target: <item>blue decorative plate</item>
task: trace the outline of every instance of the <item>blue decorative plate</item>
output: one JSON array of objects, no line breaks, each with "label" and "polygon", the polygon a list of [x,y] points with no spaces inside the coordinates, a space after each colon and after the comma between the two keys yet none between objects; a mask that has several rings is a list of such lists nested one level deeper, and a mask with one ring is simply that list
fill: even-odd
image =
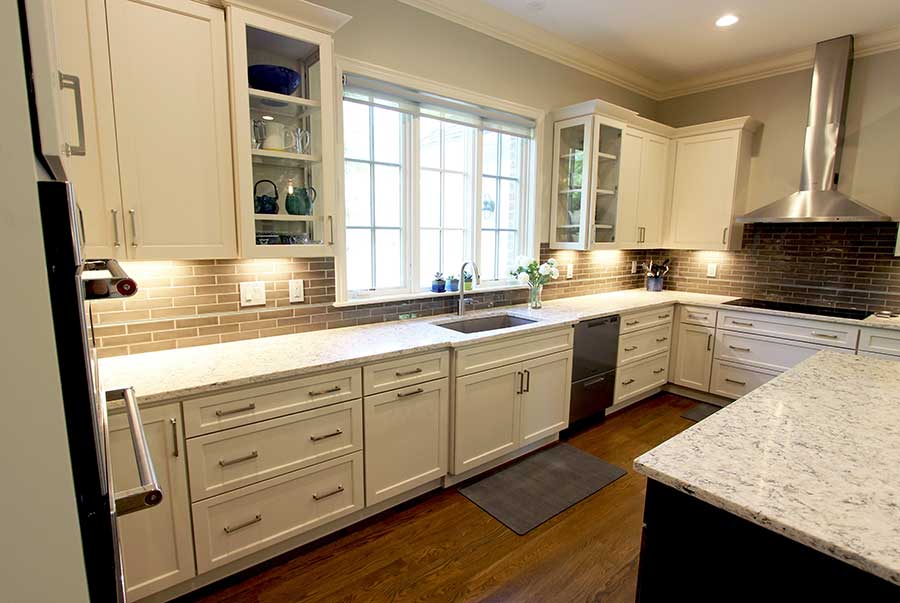
[{"label": "blue decorative plate", "polygon": [[297,71],[282,66],[261,64],[249,66],[248,71],[248,78],[250,87],[257,89],[280,94],[289,95],[293,94],[300,85],[301,77]]}]

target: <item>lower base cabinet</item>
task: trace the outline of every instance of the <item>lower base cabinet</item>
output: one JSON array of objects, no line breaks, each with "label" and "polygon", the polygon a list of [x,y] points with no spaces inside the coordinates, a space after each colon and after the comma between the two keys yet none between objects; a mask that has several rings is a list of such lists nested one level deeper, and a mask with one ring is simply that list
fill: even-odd
[{"label": "lower base cabinet", "polygon": [[373,505],[445,475],[448,467],[449,380],[445,378],[414,386],[365,397],[365,433],[366,505]]},{"label": "lower base cabinet", "polygon": [[568,415],[571,390],[570,378],[573,360],[571,352],[563,352],[526,361],[522,365],[525,381],[521,398],[520,425],[520,445],[525,445],[559,432],[568,426]]},{"label": "lower base cabinet", "polygon": [[[127,601],[135,601],[187,580],[195,576],[188,486],[181,420],[180,403],[141,409],[144,430],[163,498],[160,505],[117,518],[117,524],[124,565]],[[110,457],[113,485],[118,493],[140,486],[129,425],[125,414],[112,414],[109,418]]]},{"label": "lower base cabinet", "polygon": [[617,379],[614,397],[614,405],[620,404],[631,401],[642,396],[646,397],[652,391],[665,385],[668,381],[669,352],[665,352],[656,356],[621,367],[617,371]]},{"label": "lower base cabinet", "polygon": [[705,392],[709,391],[710,386],[711,368],[715,338],[715,327],[700,326],[691,324],[681,323],[678,327],[674,361],[672,365],[673,374],[670,380],[677,385]]},{"label": "lower base cabinet", "polygon": [[718,360],[713,360],[712,375],[710,382],[709,392],[723,397],[737,399],[748,393],[779,375],[781,371],[767,370],[744,366]]}]

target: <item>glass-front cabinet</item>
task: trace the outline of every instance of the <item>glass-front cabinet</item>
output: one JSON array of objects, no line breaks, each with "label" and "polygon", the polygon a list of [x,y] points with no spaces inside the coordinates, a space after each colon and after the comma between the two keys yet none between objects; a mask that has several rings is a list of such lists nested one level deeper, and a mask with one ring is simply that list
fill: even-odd
[{"label": "glass-front cabinet", "polygon": [[232,90],[241,247],[243,257],[303,257],[334,255],[334,91],[332,38],[327,35],[298,25],[234,7],[228,8],[232,57]]},{"label": "glass-front cabinet", "polygon": [[622,139],[625,124],[605,117],[590,115],[556,122],[554,132],[553,195],[551,217],[551,247],[557,249],[602,249],[616,246],[617,216]]}]

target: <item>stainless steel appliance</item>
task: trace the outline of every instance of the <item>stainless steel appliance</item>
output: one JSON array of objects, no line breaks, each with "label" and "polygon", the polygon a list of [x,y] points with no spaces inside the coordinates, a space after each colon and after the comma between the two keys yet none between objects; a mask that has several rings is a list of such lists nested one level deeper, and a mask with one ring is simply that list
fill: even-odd
[{"label": "stainless steel appliance", "polygon": [[738,299],[725,302],[725,305],[790,312],[822,316],[862,320],[868,317],[871,313],[863,310],[826,307],[774,301],[745,298]]},{"label": "stainless steel appliance", "polygon": [[580,322],[575,328],[573,370],[569,420],[570,424],[586,418],[598,415],[602,417],[605,410],[613,404],[614,396],[620,317],[616,315]]}]

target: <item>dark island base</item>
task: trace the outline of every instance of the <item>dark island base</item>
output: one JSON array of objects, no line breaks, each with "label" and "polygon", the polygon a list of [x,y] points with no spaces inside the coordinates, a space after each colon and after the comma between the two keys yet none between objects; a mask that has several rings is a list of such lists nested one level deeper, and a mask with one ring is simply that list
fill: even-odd
[{"label": "dark island base", "polygon": [[843,562],[654,480],[648,480],[638,581],[637,602],[642,603],[671,603],[680,601],[730,603],[741,601],[766,602],[899,602],[900,586]]}]

